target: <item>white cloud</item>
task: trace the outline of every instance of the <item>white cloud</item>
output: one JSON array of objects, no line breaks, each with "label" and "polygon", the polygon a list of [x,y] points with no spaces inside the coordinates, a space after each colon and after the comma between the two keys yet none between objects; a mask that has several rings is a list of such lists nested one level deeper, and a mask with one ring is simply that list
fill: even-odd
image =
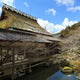
[{"label": "white cloud", "polygon": [[29,7],[28,3],[26,2],[24,2],[25,6],[28,7]]},{"label": "white cloud", "polygon": [[69,7],[68,6],[67,11],[71,11],[76,12],[78,10],[80,10],[80,6],[75,6],[77,7]]},{"label": "white cloud", "polygon": [[80,6],[75,6],[74,8],[75,3],[75,0],[54,0],[58,3],[57,4],[65,5],[67,9],[67,11],[71,11],[75,12],[79,10],[80,12]]},{"label": "white cloud", "polygon": [[0,14],[2,12],[2,8],[0,6]]},{"label": "white cloud", "polygon": [[53,25],[55,24],[53,23],[51,23],[46,20],[39,19],[37,20],[40,25],[49,32],[52,33],[56,33],[61,31],[61,30],[66,28],[66,26],[70,26],[74,24],[75,23],[77,23],[77,21],[69,21],[68,18],[65,18],[63,22],[60,24]]},{"label": "white cloud", "polygon": [[45,21],[41,19],[38,19],[37,22],[45,29],[49,32],[53,32],[53,28],[54,24],[53,23],[49,23],[46,19]]},{"label": "white cloud", "polygon": [[76,3],[75,2],[74,0],[56,0],[57,4],[59,4],[68,6],[72,6]]},{"label": "white cloud", "polygon": [[53,9],[49,9],[45,11],[49,14],[51,13],[53,13],[51,14],[55,16],[56,14],[56,10],[52,8]]},{"label": "white cloud", "polygon": [[0,6],[0,15],[1,17],[2,8]]},{"label": "white cloud", "polygon": [[[5,3],[6,4],[14,7],[13,3],[14,5],[14,0],[0,0],[0,3]],[[0,9],[0,15],[2,11],[2,10],[1,6]]]},{"label": "white cloud", "polygon": [[7,4],[11,6],[13,6],[14,0],[0,0],[0,3],[2,3],[2,2]]},{"label": "white cloud", "polygon": [[77,21],[69,21],[68,18],[65,18],[62,24],[62,25],[66,27],[67,26],[69,26],[74,25],[72,24],[79,22]]}]

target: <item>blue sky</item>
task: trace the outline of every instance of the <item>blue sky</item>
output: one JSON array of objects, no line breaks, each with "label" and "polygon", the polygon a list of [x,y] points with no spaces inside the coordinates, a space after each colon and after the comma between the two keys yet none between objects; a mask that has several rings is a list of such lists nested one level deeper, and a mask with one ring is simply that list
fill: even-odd
[{"label": "blue sky", "polygon": [[14,7],[15,7],[20,10],[33,16],[36,17],[38,23],[44,28],[51,33],[56,33],[60,31],[61,31],[61,30],[66,28],[66,26],[70,25],[70,26],[74,24],[75,23],[79,22],[80,20],[80,0],[0,0],[0,11],[1,13],[2,2],[3,2]]}]

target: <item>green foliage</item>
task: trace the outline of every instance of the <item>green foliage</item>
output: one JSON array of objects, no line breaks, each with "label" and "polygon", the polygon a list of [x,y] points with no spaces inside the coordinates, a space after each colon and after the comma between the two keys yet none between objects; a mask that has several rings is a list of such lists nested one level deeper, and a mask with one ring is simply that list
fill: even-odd
[{"label": "green foliage", "polygon": [[62,61],[61,64],[62,67],[69,66],[71,64],[67,61]]},{"label": "green foliage", "polygon": [[80,54],[80,50],[78,50],[77,53]]},{"label": "green foliage", "polygon": [[67,26],[65,30],[63,30],[59,33],[63,34],[59,37],[65,38],[73,34],[75,29],[76,31],[80,26],[80,22],[77,23],[71,26]]},{"label": "green foliage", "polygon": [[75,25],[72,25],[70,29],[73,30],[75,30],[77,28],[77,24],[73,24]]},{"label": "green foliage", "polygon": [[59,41],[59,46],[62,47],[64,45],[60,42]]},{"label": "green foliage", "polygon": [[70,64],[69,66],[68,64],[68,67],[72,67],[74,66]]}]

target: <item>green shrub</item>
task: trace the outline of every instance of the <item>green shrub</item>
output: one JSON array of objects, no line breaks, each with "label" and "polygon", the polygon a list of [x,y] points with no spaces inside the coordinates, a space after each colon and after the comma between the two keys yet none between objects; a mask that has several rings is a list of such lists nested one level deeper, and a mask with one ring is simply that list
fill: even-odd
[{"label": "green shrub", "polygon": [[67,61],[62,61],[61,64],[62,67],[69,66],[71,64]]},{"label": "green shrub", "polygon": [[80,54],[80,50],[78,50],[77,53]]},{"label": "green shrub", "polygon": [[66,38],[74,33],[74,31],[78,29],[80,26],[80,22],[79,22],[75,24],[74,24],[71,26],[67,26],[65,30],[63,30],[59,33],[63,34],[59,37]]}]

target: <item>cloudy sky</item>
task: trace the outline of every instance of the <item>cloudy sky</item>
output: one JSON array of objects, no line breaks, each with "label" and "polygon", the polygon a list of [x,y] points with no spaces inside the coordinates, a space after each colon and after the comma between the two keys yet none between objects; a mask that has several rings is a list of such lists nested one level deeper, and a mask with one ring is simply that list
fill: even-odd
[{"label": "cloudy sky", "polygon": [[75,23],[79,22],[80,20],[80,0],[0,0],[0,14],[1,12],[2,2],[3,2],[14,7],[15,7],[20,10],[33,16],[36,17],[37,20],[40,25],[44,28],[51,33],[56,33],[60,31],[61,31],[61,30],[66,28],[66,26],[70,25],[70,26],[74,24]]}]

